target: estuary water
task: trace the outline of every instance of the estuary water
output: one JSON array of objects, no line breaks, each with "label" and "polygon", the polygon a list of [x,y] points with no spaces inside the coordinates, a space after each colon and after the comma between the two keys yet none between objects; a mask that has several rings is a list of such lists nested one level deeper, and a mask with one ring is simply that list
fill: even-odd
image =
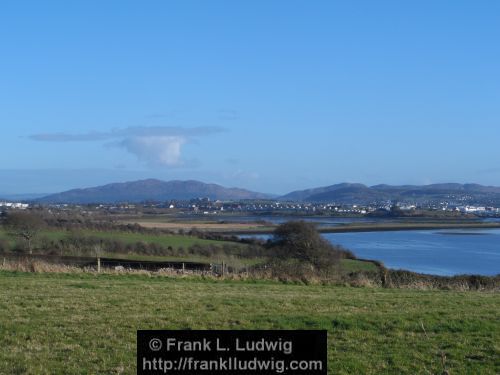
[{"label": "estuary water", "polygon": [[[352,251],[358,258],[382,261],[386,267],[393,269],[403,269],[421,273],[449,276],[462,274],[493,275],[500,274],[500,229],[486,229],[484,230],[427,230],[372,232],[330,233],[323,234],[324,237],[334,244],[340,245]],[[266,239],[270,238],[270,235],[253,235],[241,237],[256,237]]]},{"label": "estuary water", "polygon": [[347,233],[329,233],[323,235],[332,243],[341,245],[350,250],[359,258],[380,260],[386,267],[394,269],[404,269],[422,273],[447,276],[463,274],[492,275],[500,274],[500,230],[496,229],[489,230],[442,230],[375,232]]}]

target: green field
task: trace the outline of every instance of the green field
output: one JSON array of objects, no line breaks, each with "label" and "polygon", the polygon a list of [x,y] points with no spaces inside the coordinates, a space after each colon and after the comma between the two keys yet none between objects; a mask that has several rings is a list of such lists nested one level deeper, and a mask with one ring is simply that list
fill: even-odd
[{"label": "green field", "polygon": [[[135,254],[109,253],[102,253],[102,257],[118,259],[124,260],[123,259],[139,261],[177,262],[188,262],[211,263],[221,263],[223,260],[228,267],[233,267],[236,269],[241,270],[245,267],[261,264],[267,259],[258,257],[246,258],[229,255],[212,256],[192,255],[186,255],[185,257],[177,256],[155,256]],[[356,270],[361,270],[367,267],[373,266],[372,270],[377,270],[376,266],[372,263],[368,266],[365,265],[369,262],[353,261],[360,264],[353,265]],[[344,260],[340,260],[343,267]]]},{"label": "green field", "polygon": [[[155,235],[136,233],[131,233],[120,231],[111,231],[105,232],[101,231],[81,230],[77,235],[113,240],[119,240],[126,244],[131,243],[143,242],[148,243],[155,243],[166,247],[170,246],[174,248],[182,247],[187,248],[195,244],[204,245],[228,245],[241,247],[248,246],[244,244],[232,242],[201,239],[193,236],[168,234],[160,235]],[[191,254],[187,257],[173,256],[157,256],[137,254],[111,253],[104,253],[100,254],[105,257],[135,260],[156,261],[187,261],[207,263],[218,262],[224,260],[228,265],[233,267],[250,266],[264,262],[266,260],[260,257],[246,258],[238,258],[233,256],[216,259],[212,257],[206,257],[201,255]],[[347,259],[343,259],[341,262],[344,272],[364,271],[376,271],[377,267],[373,263]],[[67,238],[71,235],[71,232],[60,230],[46,230],[40,233],[40,237],[44,237],[55,241]],[[3,239],[13,244],[16,239],[8,235],[4,230],[0,229],[0,239]]]},{"label": "green field", "polygon": [[[141,242],[150,243],[155,243],[166,247],[171,246],[175,248],[182,247],[188,247],[197,244],[211,244],[220,245],[227,244],[227,241],[220,241],[201,239],[193,236],[168,234],[159,235],[136,233],[132,233],[121,231],[95,231],[86,229],[75,231],[78,236],[86,237],[93,237],[101,239],[116,240],[126,243],[124,244]],[[45,237],[51,240],[60,240],[66,238],[72,234],[70,231],[50,229],[40,232],[39,238]],[[8,235],[4,230],[0,229],[0,237],[9,241],[13,241],[14,237]]]},{"label": "green field", "polygon": [[288,284],[269,282],[217,281],[140,275],[76,274],[29,274],[2,271],[0,278],[0,374],[135,374],[136,329],[327,329],[329,333],[329,374],[442,374],[443,366],[452,374],[500,374],[500,293],[427,291]]},{"label": "green field", "polygon": [[371,262],[367,261],[348,259],[341,259],[341,265],[344,272],[348,272],[369,271],[376,271],[379,269],[378,266]]}]

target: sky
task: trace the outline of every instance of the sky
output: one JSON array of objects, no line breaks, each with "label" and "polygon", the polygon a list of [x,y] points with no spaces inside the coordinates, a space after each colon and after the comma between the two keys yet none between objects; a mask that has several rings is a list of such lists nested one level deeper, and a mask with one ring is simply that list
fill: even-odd
[{"label": "sky", "polygon": [[147,178],[197,180],[276,194],[344,182],[403,184],[425,184],[443,182],[470,182],[500,186],[500,1],[433,1],[305,1],[214,1],[3,1],[0,6],[0,121],[1,127],[0,194],[49,193],[70,189]]}]

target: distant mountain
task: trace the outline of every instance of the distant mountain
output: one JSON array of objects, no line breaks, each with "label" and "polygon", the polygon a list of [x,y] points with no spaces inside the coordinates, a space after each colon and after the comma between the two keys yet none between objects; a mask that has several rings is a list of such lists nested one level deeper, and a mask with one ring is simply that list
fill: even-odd
[{"label": "distant mountain", "polygon": [[500,187],[484,186],[476,184],[463,184],[451,183],[426,185],[422,186],[408,185],[399,186],[383,185],[377,185],[369,187],[362,184],[343,183],[334,185],[292,192],[278,198],[285,201],[325,202],[345,203],[349,204],[353,203],[364,204],[389,200],[406,201],[443,200],[463,199],[465,197],[469,197],[471,201],[483,202],[500,201]]},{"label": "distant mountain", "polygon": [[155,179],[149,179],[122,183],[114,183],[102,186],[80,189],[76,189],[46,196],[37,200],[41,203],[71,203],[75,204],[96,203],[108,203],[129,202],[134,203],[148,201],[187,200],[195,198],[208,198],[215,200],[265,199],[271,197],[268,195],[237,188],[227,188],[214,184],[208,184],[201,182],[192,180],[186,181],[163,181]]},{"label": "distant mountain", "polygon": [[341,195],[346,192],[346,193],[368,189],[365,185],[361,184],[342,183],[334,185],[292,192],[280,197],[279,200],[292,201],[313,201],[317,200],[321,201],[323,197],[328,200],[328,196],[334,194]]}]

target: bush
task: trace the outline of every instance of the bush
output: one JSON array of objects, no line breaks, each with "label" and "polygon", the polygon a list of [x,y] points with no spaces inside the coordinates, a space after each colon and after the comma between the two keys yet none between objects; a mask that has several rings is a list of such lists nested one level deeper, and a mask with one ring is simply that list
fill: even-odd
[{"label": "bush", "polygon": [[283,259],[291,259],[298,260],[310,265],[319,270],[325,270],[339,264],[340,260],[343,256],[342,252],[339,248],[332,245],[318,233],[314,224],[301,221],[291,221],[280,225],[275,230],[273,239],[270,245],[271,250],[274,251],[277,257]]}]

